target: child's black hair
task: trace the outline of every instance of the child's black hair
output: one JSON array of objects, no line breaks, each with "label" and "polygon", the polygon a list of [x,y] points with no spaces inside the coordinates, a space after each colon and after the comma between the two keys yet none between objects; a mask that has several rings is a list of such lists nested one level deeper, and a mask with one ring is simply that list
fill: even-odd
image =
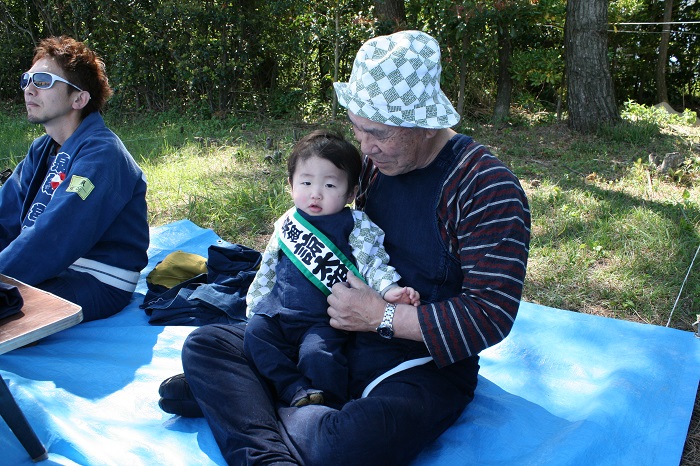
[{"label": "child's black hair", "polygon": [[359,179],[362,166],[362,158],[357,148],[338,133],[330,130],[316,130],[303,137],[295,146],[288,160],[288,176],[291,183],[299,161],[303,161],[315,156],[328,160],[348,175],[348,188],[350,193],[359,183]]}]

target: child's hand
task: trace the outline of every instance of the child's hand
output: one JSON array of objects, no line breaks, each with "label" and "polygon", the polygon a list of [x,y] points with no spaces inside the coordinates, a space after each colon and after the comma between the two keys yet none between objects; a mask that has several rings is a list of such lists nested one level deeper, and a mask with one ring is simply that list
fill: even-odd
[{"label": "child's hand", "polygon": [[384,297],[385,300],[391,303],[398,304],[409,304],[417,307],[420,303],[420,294],[416,290],[411,287],[394,287],[387,291]]}]

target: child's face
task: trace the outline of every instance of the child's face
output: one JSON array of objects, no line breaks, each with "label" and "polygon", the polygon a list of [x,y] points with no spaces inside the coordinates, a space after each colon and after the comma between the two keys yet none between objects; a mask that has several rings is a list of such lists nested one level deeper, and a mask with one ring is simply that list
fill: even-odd
[{"label": "child's face", "polygon": [[348,193],[348,183],[347,174],[329,161],[315,156],[313,156],[298,163],[294,177],[290,181],[293,201],[296,207],[306,213],[313,216],[328,215],[339,212],[354,199],[355,192]]}]

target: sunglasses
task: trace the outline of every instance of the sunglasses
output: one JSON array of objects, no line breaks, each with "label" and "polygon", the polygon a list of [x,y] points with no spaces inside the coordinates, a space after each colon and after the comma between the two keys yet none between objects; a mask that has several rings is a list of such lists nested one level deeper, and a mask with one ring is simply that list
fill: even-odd
[{"label": "sunglasses", "polygon": [[32,81],[37,89],[50,89],[57,81],[65,83],[82,92],[82,89],[61,77],[48,72],[26,72],[21,75],[20,84],[21,89],[25,90]]}]

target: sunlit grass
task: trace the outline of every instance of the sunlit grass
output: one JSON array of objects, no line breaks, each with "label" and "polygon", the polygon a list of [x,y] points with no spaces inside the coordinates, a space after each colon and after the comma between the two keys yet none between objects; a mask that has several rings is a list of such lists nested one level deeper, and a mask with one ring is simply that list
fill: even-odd
[{"label": "sunlit grass", "polygon": [[[638,125],[628,122],[617,127],[607,128],[599,134],[582,136],[571,132],[563,125],[548,125],[529,127],[514,127],[501,130],[486,126],[473,126],[471,132],[475,138],[493,149],[518,175],[528,195],[533,215],[532,240],[524,295],[525,299],[554,307],[665,326],[678,297],[671,325],[688,331],[700,312],[700,266],[696,263],[680,297],[679,292],[700,239],[700,127],[668,128],[643,122]],[[662,156],[672,152],[681,152],[687,161],[675,171],[662,175],[649,161],[650,152]]]},{"label": "sunlit grass", "polygon": [[[465,122],[465,131],[489,147],[518,175],[528,195],[533,216],[531,249],[523,298],[548,306],[665,326],[700,238],[700,129],[675,127],[668,131],[662,126],[634,122],[604,130],[596,135],[579,135],[558,124],[497,128]],[[149,181],[149,221],[154,227],[185,218],[214,231],[224,239],[263,250],[275,221],[292,203],[287,189],[285,160],[297,138],[316,126],[279,121],[200,120],[166,114],[160,115],[119,117],[108,114],[107,121],[144,169]],[[24,122],[21,116],[3,117],[0,140],[17,163],[41,128]],[[670,326],[690,331],[700,308],[700,267],[697,263],[679,300]],[[683,153],[687,163],[670,173],[661,174],[649,162],[649,153],[664,154],[676,151]]]},{"label": "sunlit grass", "polygon": [[226,240],[258,248],[263,247],[270,232],[272,222],[291,206],[291,201],[286,191],[286,166],[280,163],[267,162],[262,154],[244,145],[216,147],[205,147],[195,143],[187,143],[176,150],[166,150],[160,155],[143,160],[141,164],[149,179],[149,220],[152,225],[161,225],[177,219],[186,218],[203,227],[212,229]]},{"label": "sunlit grass", "polygon": [[6,168],[13,167],[25,156],[32,141],[37,137],[44,133],[43,127],[39,125],[33,124],[28,122],[24,114],[17,108],[12,108],[0,110],[0,172]]}]

